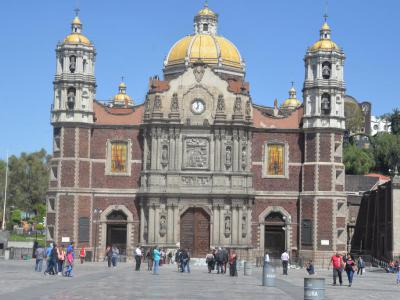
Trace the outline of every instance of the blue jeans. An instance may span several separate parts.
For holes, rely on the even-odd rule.
[[[153,274],[158,274],[159,264],[159,260],[154,260]]]
[[[43,259],[36,259],[35,271],[37,272],[41,272],[42,270]]]
[[[348,270],[350,271],[346,271],[348,279],[350,285],[352,284],[354,271],[352,270]]]
[[[111,259],[113,267],[116,267],[117,263],[117,257],[114,257],[114,255]]]

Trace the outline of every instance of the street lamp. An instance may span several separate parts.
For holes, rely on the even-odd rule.
[[[96,252],[97,244],[98,228],[99,218],[102,212],[102,209],[96,208],[93,211],[93,219],[94,217],[93,223],[96,224],[95,231],[94,247],[94,251],[93,262],[97,261],[96,260]]]

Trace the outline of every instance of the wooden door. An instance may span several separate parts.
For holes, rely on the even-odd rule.
[[[210,221],[209,216],[203,209],[199,208],[190,208],[181,216],[180,229],[180,240],[181,248],[189,249],[190,253],[192,257],[204,257],[209,250],[210,244]]]

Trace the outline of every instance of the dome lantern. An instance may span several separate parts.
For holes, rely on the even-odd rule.
[[[296,90],[294,87],[294,82],[292,82],[292,86],[289,91],[289,98],[285,100],[282,104],[280,108],[282,109],[289,110],[294,110],[301,106],[301,101],[297,99]]]
[[[133,102],[132,98],[128,95],[127,96],[126,89],[127,89],[126,85],[123,80],[123,76],[120,84],[119,85],[119,92],[113,98],[113,104],[114,106],[123,107],[130,107],[134,105]]]
[[[64,39],[64,43],[67,44],[83,44],[87,46],[91,45],[91,44],[88,38],[82,34],[82,29],[83,27],[79,17],[79,9],[75,9],[75,16],[71,24],[71,33]]]
[[[325,13],[324,18],[324,22],[320,30],[320,40],[315,43],[309,49],[309,51],[313,52],[318,51],[336,51],[341,52],[340,48],[336,43],[331,40],[331,31],[330,27],[327,22],[327,17],[328,17]]]
[[[210,34],[215,35],[217,34],[218,22],[218,15],[208,7],[208,5],[207,0],[204,5],[203,9],[200,10],[194,18],[194,30],[196,34]]]

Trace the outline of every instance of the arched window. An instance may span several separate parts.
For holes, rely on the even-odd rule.
[[[203,31],[206,32],[208,31],[208,24],[203,24]]]
[[[84,59],[83,62],[83,73],[86,73],[87,63],[86,59]]]
[[[321,97],[321,114],[324,115],[330,115],[331,107],[331,99],[329,94],[327,93],[323,93]]]
[[[69,65],[69,69],[71,73],[74,73],[76,69],[76,57],[73,55],[69,57],[70,64]]]
[[[74,109],[75,104],[76,90],[75,88],[71,87],[70,87],[67,92],[67,106],[70,110]]]
[[[322,73],[323,79],[330,79],[331,75],[331,66],[330,62],[326,62],[328,61],[324,62],[323,61],[322,68]]]

